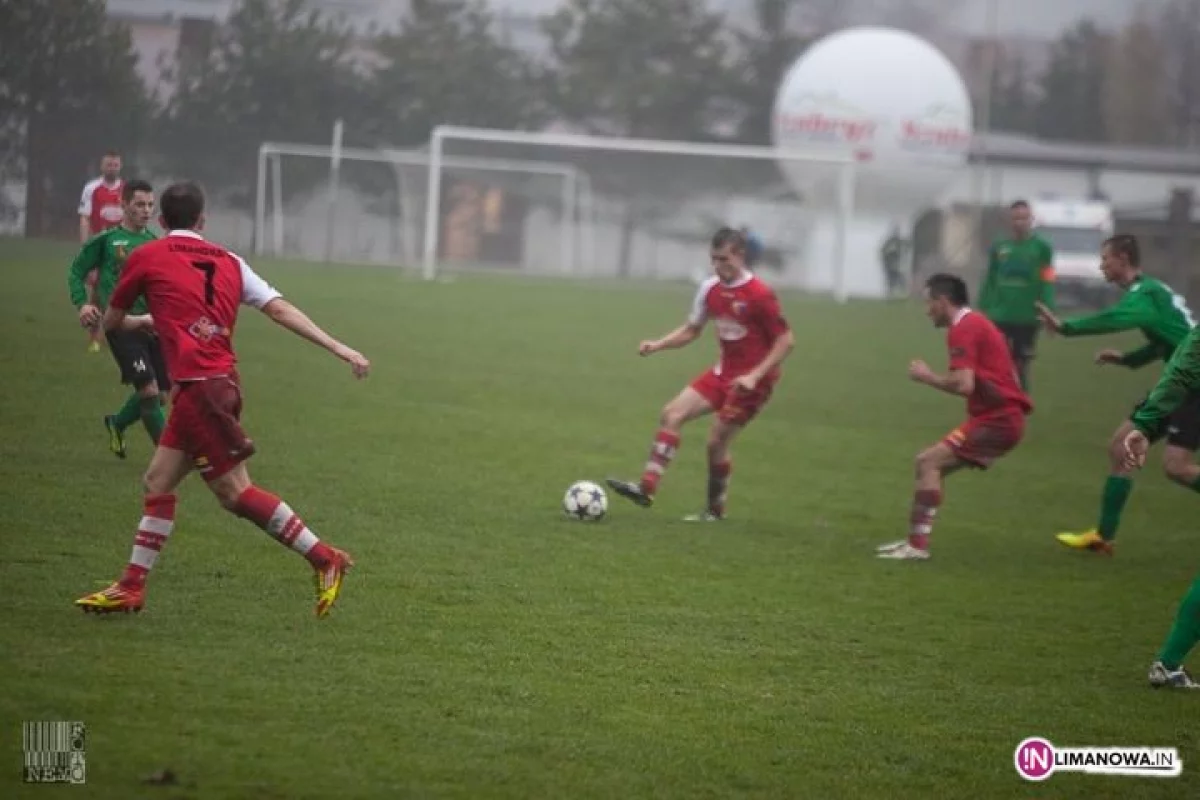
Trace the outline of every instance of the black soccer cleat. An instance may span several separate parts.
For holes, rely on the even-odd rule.
[[[619,480],[613,478],[609,478],[605,481],[609,487],[619,495],[642,507],[650,507],[653,503],[653,496],[646,493],[639,483]]]

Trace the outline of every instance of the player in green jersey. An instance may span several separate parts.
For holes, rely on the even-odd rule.
[[[1193,328],[1184,341],[1179,345],[1153,390],[1131,418],[1132,428],[1124,440],[1127,469],[1135,469],[1143,466],[1151,442],[1161,434],[1164,427],[1169,429],[1189,407],[1195,409],[1200,402],[1200,328]],[[1149,673],[1151,686],[1195,689],[1200,689],[1200,684],[1191,678],[1182,663],[1200,639],[1200,577],[1193,583],[1181,602],[1174,623]],[[1189,487],[1200,492],[1200,469],[1196,469],[1197,479]],[[1194,409],[1191,418],[1196,419],[1197,413]]]
[[[86,327],[98,324],[128,254],[136,247],[157,237],[147,228],[154,206],[153,188],[144,181],[130,181],[124,184],[122,195],[123,218],[120,225],[99,233],[87,241],[69,268],[67,277],[71,301],[78,310],[80,323]],[[141,332],[119,332],[108,334],[110,349],[120,368],[122,382],[134,386],[134,391],[119,411],[104,418],[112,452],[122,459],[126,456],[125,430],[140,419],[156,444],[166,423],[162,407],[169,380],[157,340],[152,334]],[[86,278],[93,269],[98,271],[94,303],[89,296]],[[130,313],[147,314],[142,300]]]
[[[1018,371],[1018,377],[1023,390],[1029,391],[1029,365],[1033,358],[1039,325],[1037,302],[1053,309],[1055,280],[1052,245],[1032,230],[1032,215],[1029,203],[1018,199],[1009,208],[1011,237],[994,242],[990,250],[987,271],[979,293],[979,310],[995,324],[1004,335]]]
[[[1195,325],[1185,300],[1160,281],[1141,273],[1139,241],[1132,235],[1117,235],[1107,240],[1102,247],[1101,266],[1105,279],[1123,290],[1121,300],[1100,313],[1060,321],[1049,308],[1042,307],[1039,312],[1048,328],[1064,336],[1087,336],[1139,329],[1147,339],[1146,345],[1126,353],[1109,349],[1101,350],[1095,357],[1096,364],[1122,366],[1133,369],[1170,358]],[[1123,510],[1132,489],[1132,473],[1126,464],[1124,441],[1134,424],[1128,419],[1118,427],[1109,445],[1110,473],[1104,485],[1097,527],[1080,533],[1059,533],[1056,538],[1065,546],[1111,554]],[[1194,453],[1200,446],[1200,402],[1184,406],[1154,438],[1168,440],[1163,461],[1166,474],[1176,482],[1192,486],[1200,477],[1200,468],[1194,464]]]

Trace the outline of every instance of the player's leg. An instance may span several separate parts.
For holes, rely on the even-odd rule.
[[[908,538],[880,546],[877,551],[880,558],[899,560],[924,560],[929,558],[929,541],[937,514],[942,503],[944,477],[969,465],[959,455],[949,440],[955,433],[946,439],[921,451],[915,459],[915,488],[910,510]]]
[[[728,393],[711,427],[706,449],[708,472],[706,507],[704,513],[685,517],[690,521],[714,521],[724,519],[729,485],[732,473],[731,445],[734,439],[758,414],[768,401],[773,391],[773,382],[764,382],[753,392],[743,392],[737,391]]]
[[[192,459],[185,451],[174,446],[158,446],[144,476],[143,515],[137,529],[130,559],[120,579],[105,589],[79,598],[75,603],[86,612],[105,613],[139,611],[143,605],[146,579],[173,530],[176,504],[175,490],[191,469]]]
[[[1182,664],[1200,640],[1200,577],[1191,586],[1179,605],[1174,623],[1158,655],[1149,672],[1149,680],[1152,686],[1195,689],[1200,689],[1200,683],[1195,682]]]
[[[128,427],[138,421],[142,422],[151,438],[157,444],[160,440],[166,423],[161,394],[169,385],[164,364],[156,339],[140,333],[114,332],[108,334],[109,348],[120,369],[122,383],[133,387],[134,391],[117,413],[105,416],[103,421],[109,436],[111,450],[123,459],[127,450],[124,435]]]
[[[1012,325],[1011,330],[1011,351],[1021,387],[1025,392],[1030,392],[1030,379],[1031,363],[1034,358],[1038,327],[1034,325]]]
[[[292,508],[278,496],[255,485],[251,480],[246,465],[242,461],[223,473],[218,463],[216,472],[220,472],[207,480],[208,486],[226,510],[252,522],[281,544],[303,556],[314,569],[317,589],[316,613],[318,617],[325,617],[334,605],[340,592],[345,574],[353,565],[353,561],[348,554],[321,541]]]
[[[1200,465],[1196,464],[1195,453],[1200,447],[1200,392],[1190,396],[1171,417],[1167,430],[1166,441],[1163,464],[1167,477],[1177,484],[1200,493]]]
[[[1133,427],[1127,419],[1116,430],[1110,440],[1108,449],[1109,473],[1103,486],[1098,520],[1095,528],[1080,532],[1066,532],[1055,535],[1061,544],[1072,548],[1089,550],[1112,555],[1113,544],[1119,528],[1123,512],[1133,488],[1132,472],[1125,465],[1124,440]]]
[[[943,481],[946,476],[964,467],[985,469],[1016,447],[1023,438],[1025,419],[1021,412],[987,420],[972,419],[949,434],[942,441],[918,454],[915,463],[916,480],[911,510],[908,540],[891,543],[878,548],[881,558],[901,560],[923,560],[929,558],[929,540],[937,514],[943,500]]]
[[[640,480],[635,482],[609,478],[606,482],[616,493],[642,506],[650,506],[657,491],[660,480],[676,454],[681,442],[681,429],[690,421],[710,413],[719,406],[724,397],[724,386],[720,379],[710,371],[696,380],[665,405],[660,415],[659,426]]]

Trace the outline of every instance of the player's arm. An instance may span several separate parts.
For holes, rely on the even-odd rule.
[[[1043,262],[1040,268],[1038,278],[1040,285],[1040,298],[1043,305],[1052,311],[1055,307],[1056,274],[1053,262],[1054,256],[1052,247],[1047,241],[1044,248]]]
[[[356,377],[366,377],[370,367],[369,361],[361,354],[332,337],[313,321],[301,310],[283,298],[281,294],[254,272],[243,259],[235,257],[240,265],[243,281],[242,303],[258,309],[274,322],[299,336],[328,351],[340,359],[350,364]]]
[[[766,332],[773,340],[772,346],[762,361],[748,374],[755,384],[784,362],[794,348],[795,340],[794,334],[783,315],[777,298],[773,293],[764,298],[759,311],[759,320]]]
[[[950,354],[949,370],[946,375],[938,375],[922,361],[913,361],[910,365],[909,374],[912,379],[936,389],[952,395],[968,397],[975,391],[975,368],[978,352],[978,340],[974,334],[962,332],[957,328],[952,328],[948,342]]]
[[[89,237],[67,270],[67,281],[70,299],[79,313],[81,325],[93,325],[100,319],[100,310],[89,302],[88,290],[85,282],[87,274],[99,266],[103,253],[104,241],[102,236]]]
[[[688,317],[684,323],[659,339],[642,341],[639,346],[639,354],[644,356],[664,350],[676,349],[684,347],[696,340],[702,332],[707,320],[706,299],[709,283],[703,283],[695,295]]]
[[[84,188],[82,193],[78,210],[79,220],[79,235],[81,244],[86,243],[91,238],[90,221],[92,209],[94,186],[90,181]]]
[[[1133,369],[1137,369],[1164,358],[1168,354],[1164,352],[1164,348],[1160,343],[1151,342],[1139,348],[1121,354],[1115,363]]]
[[[1107,334],[1131,330],[1153,322],[1156,312],[1153,303],[1146,294],[1136,291],[1128,291],[1115,305],[1097,313],[1066,320],[1060,319],[1044,306],[1039,306],[1039,313],[1049,327],[1064,336],[1083,336]]]
[[[1200,388],[1200,328],[1193,328],[1166,366],[1160,378],[1147,399],[1132,416],[1131,420],[1136,429],[1146,436],[1159,429],[1161,425],[1184,401],[1190,394]]]

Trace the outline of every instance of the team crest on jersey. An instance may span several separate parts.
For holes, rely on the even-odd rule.
[[[743,339],[748,333],[747,329],[741,324],[735,320],[719,318],[715,321],[716,332],[719,338],[726,341],[737,341]]]
[[[220,335],[229,336],[229,330],[223,326],[217,325],[212,322],[206,317],[202,317],[190,325],[188,330],[191,335],[198,340],[204,342],[209,342],[215,337]]]
[[[747,308],[747,303],[742,300],[734,300],[731,304],[731,310],[735,316],[740,316],[744,314]]]
[[[122,241],[120,242],[114,242],[113,245],[116,257],[120,261],[125,261],[128,255],[127,242]]]

